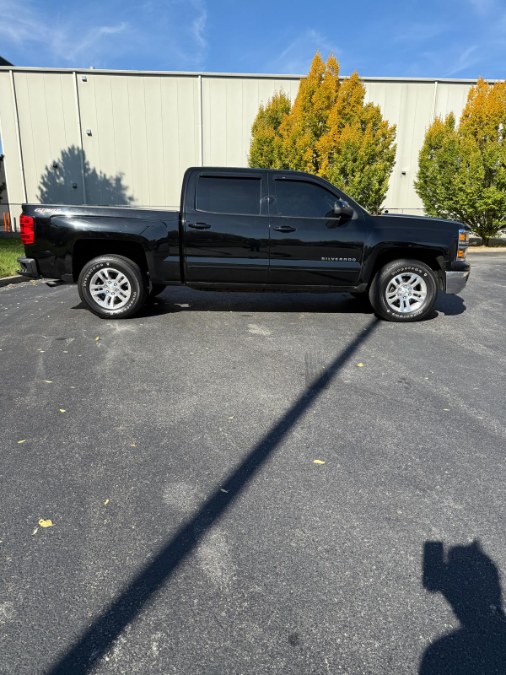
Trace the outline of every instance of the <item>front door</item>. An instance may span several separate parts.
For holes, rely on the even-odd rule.
[[[353,217],[345,220],[334,215],[334,205],[338,201],[347,197],[318,182],[302,176],[285,175],[276,173],[270,175],[270,218],[271,234],[269,284],[303,286],[350,286],[357,283],[362,261],[364,236],[362,215],[356,211]]]

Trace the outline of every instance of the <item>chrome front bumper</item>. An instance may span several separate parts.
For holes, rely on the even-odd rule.
[[[470,269],[466,271],[445,271],[446,279],[446,293],[451,294],[457,294],[465,287],[470,273]]]

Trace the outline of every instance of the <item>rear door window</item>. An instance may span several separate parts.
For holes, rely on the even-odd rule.
[[[260,214],[261,186],[261,178],[254,176],[237,177],[227,176],[211,176],[201,175],[198,180],[196,202],[196,210],[216,213],[245,214],[256,215]]]

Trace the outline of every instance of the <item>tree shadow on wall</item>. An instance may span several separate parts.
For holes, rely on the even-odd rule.
[[[60,156],[47,165],[40,179],[37,198],[40,203],[47,204],[60,204],[73,205],[90,204],[108,206],[128,206],[133,204],[135,200],[124,183],[124,173],[119,173],[114,176],[110,176],[92,167],[86,158],[84,151],[76,146],[72,146],[61,151]]]
[[[499,570],[491,559],[483,550],[479,542],[475,540],[472,544],[451,547],[445,557],[442,542],[426,542],[424,548],[423,585],[429,592],[441,592],[452,608],[461,625],[458,629],[437,639],[426,650],[422,658],[419,671],[420,675],[442,675],[446,673],[466,675],[476,674],[489,675],[505,672],[506,656],[506,619],[502,605],[502,595]]]

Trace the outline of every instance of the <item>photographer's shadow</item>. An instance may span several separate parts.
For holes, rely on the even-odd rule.
[[[449,551],[445,561],[442,542],[426,542],[424,550],[423,586],[431,592],[441,592],[452,608],[461,625],[459,629],[440,638],[427,648],[422,658],[419,671],[420,675],[432,675],[445,673],[460,674],[485,674],[506,673],[506,619],[502,606],[502,595],[499,570],[494,563],[483,551],[479,542],[475,541],[471,545],[453,546]]]

